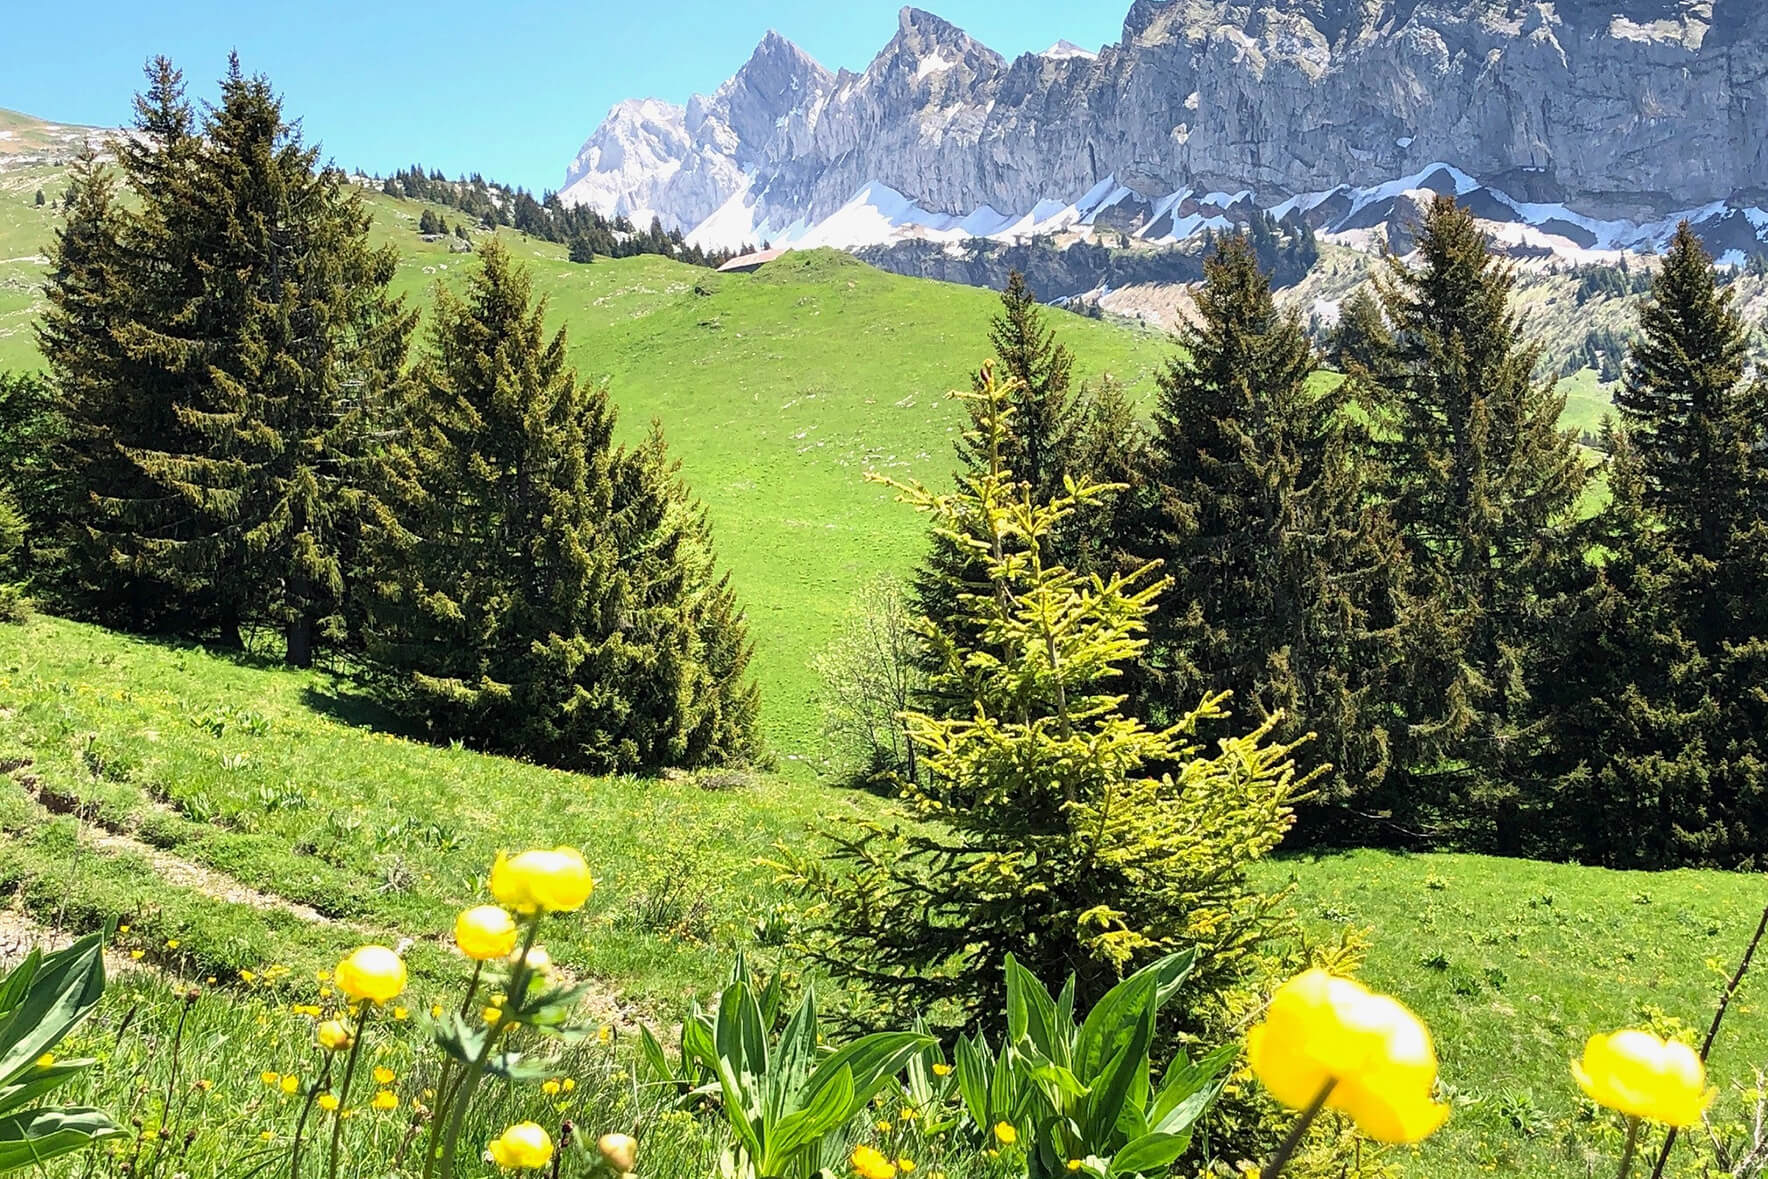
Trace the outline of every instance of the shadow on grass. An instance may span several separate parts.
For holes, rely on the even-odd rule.
[[[315,712],[352,727],[377,731],[428,743],[431,739],[422,726],[413,723],[386,707],[372,696],[358,681],[343,673],[332,673],[321,682],[311,683],[303,688],[302,703]]]

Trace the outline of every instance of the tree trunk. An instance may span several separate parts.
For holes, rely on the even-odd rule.
[[[313,663],[313,624],[311,619],[303,614],[290,619],[285,628],[285,662],[289,667],[310,668]]]

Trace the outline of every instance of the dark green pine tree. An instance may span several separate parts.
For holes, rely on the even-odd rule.
[[[1331,333],[1328,348],[1328,359],[1339,372],[1349,374],[1358,369],[1366,373],[1379,374],[1391,356],[1393,340],[1383,315],[1380,303],[1366,286],[1361,286],[1341,305],[1339,321]]]
[[[1614,401],[1640,458],[1643,502],[1661,521],[1671,550],[1716,572],[1727,559],[1733,540],[1768,510],[1768,463],[1762,451],[1768,443],[1768,384],[1744,377],[1749,344],[1747,330],[1732,304],[1733,290],[1720,288],[1715,267],[1686,221],[1680,224],[1641,312],[1641,335],[1631,351]],[[1693,636],[1707,650],[1736,635],[1723,593],[1706,593],[1688,623]]]
[[[1001,459],[1014,481],[1027,485],[1034,499],[1043,502],[1063,494],[1065,477],[1087,474],[1074,467],[1080,427],[1085,416],[1072,385],[1073,357],[1046,322],[1041,308],[1019,271],[1012,271],[1001,295],[1001,309],[991,322],[990,337],[995,353],[994,374],[1003,385],[1011,384],[1010,413]],[[987,590],[987,568],[970,547],[935,531],[928,556],[917,571],[912,586],[915,610],[942,628],[962,628],[973,613],[964,606],[963,595]],[[987,470],[991,457],[978,449],[979,430],[972,428],[956,443],[960,478]],[[1053,546],[1059,558],[1085,573],[1073,545],[1058,537]],[[973,378],[973,388],[981,390],[984,377]],[[969,402],[973,419],[979,402]]]
[[[1328,392],[1315,386],[1316,357],[1298,316],[1278,311],[1251,243],[1238,236],[1222,240],[1196,298],[1200,322],[1182,333],[1182,351],[1161,375],[1152,458],[1143,557],[1161,560],[1175,584],[1151,624],[1148,663],[1158,687],[1158,716],[1179,717],[1213,691],[1230,690],[1243,723],[1261,724],[1281,712],[1285,740],[1316,734],[1300,754],[1308,763],[1334,766],[1336,787],[1313,808],[1312,823],[1322,837],[1346,821],[1343,804],[1353,800],[1359,812],[1379,805],[1388,768],[1391,731],[1398,727],[1391,696],[1398,657],[1393,628],[1402,608],[1402,554],[1386,513],[1374,506],[1359,465],[1343,387]]]
[[[1717,730],[1723,710],[1713,666],[1687,634],[1678,608],[1690,582],[1691,566],[1673,550],[1646,500],[1643,464],[1627,432],[1609,424],[1604,433],[1610,500],[1589,526],[1588,541],[1604,558],[1589,570],[1587,583],[1562,613],[1549,665],[1537,690],[1537,705],[1551,725],[1527,784],[1538,820],[1524,827],[1533,836],[1519,851],[1613,867],[1651,869],[1703,863],[1737,863],[1734,850],[1725,846],[1723,818],[1714,812],[1715,760],[1730,740]]]
[[[572,239],[569,251],[569,262],[580,264],[592,264],[595,259],[594,249],[587,235],[579,234]]]
[[[374,251],[367,244],[369,216],[339,172],[315,169],[317,153],[283,117],[280,102],[263,76],[245,77],[233,58],[219,104],[208,112],[200,142],[168,193],[148,187],[156,176],[131,177],[143,195],[143,214],[131,237],[176,280],[152,292],[120,336],[127,361],[124,376],[168,400],[176,431],[127,451],[148,486],[147,502],[179,507],[178,527],[144,539],[145,560],[168,582],[195,590],[214,609],[214,626],[227,641],[244,622],[271,621],[285,631],[285,657],[296,666],[310,664],[321,624],[342,616],[346,573],[359,545],[367,439],[401,367],[412,317],[385,292],[397,262],[391,249]]]
[[[46,203],[46,198],[43,190],[40,188],[35,191],[34,204],[37,207],[43,207]]]
[[[425,208],[420,215],[418,233],[424,236],[432,236],[443,232],[439,227],[439,218],[433,209]]]
[[[1559,811],[1554,828],[1575,842],[1571,853],[1607,864],[1648,867],[1702,864],[1749,868],[1765,864],[1760,832],[1768,826],[1768,750],[1760,739],[1768,720],[1760,686],[1768,680],[1768,609],[1759,588],[1768,580],[1768,468],[1768,399],[1758,379],[1745,374],[1748,333],[1702,246],[1685,224],[1679,228],[1641,313],[1641,337],[1633,347],[1617,402],[1627,429],[1611,431],[1611,502],[1598,519],[1603,564],[1564,640],[1567,653],[1555,679],[1562,692],[1549,711],[1557,726],[1545,764]]]
[[[1513,272],[1492,257],[1474,217],[1447,196],[1437,197],[1418,230],[1418,267],[1392,259],[1380,293],[1395,345],[1375,393],[1386,479],[1383,490],[1407,550],[1409,609],[1403,623],[1408,653],[1405,674],[1406,747],[1396,751],[1409,776],[1407,802],[1428,818],[1466,822],[1468,838],[1504,841],[1520,833],[1514,782],[1541,735],[1531,716],[1530,694],[1560,599],[1583,560],[1571,527],[1588,473],[1571,434],[1557,427],[1564,400],[1549,381],[1537,381],[1538,349],[1523,345],[1510,300]]]
[[[635,455],[619,454],[610,442],[615,416],[601,387],[580,383],[567,365],[565,335],[544,332],[545,303],[533,298],[529,278],[493,240],[463,298],[439,288],[430,353],[418,367],[405,413],[409,436],[389,447],[373,536],[376,576],[368,606],[368,657],[376,683],[394,707],[427,723],[434,734],[594,773],[742,756],[753,748],[753,694],[741,681],[748,648],[727,585],[713,578],[704,525],[655,437]]]
[[[177,507],[163,503],[135,455],[188,434],[175,413],[172,387],[158,367],[138,362],[127,346],[135,324],[180,283],[172,267],[159,267],[161,232],[152,189],[142,191],[142,208],[130,213],[118,199],[113,177],[90,148],[75,162],[45,285],[48,306],[36,327],[63,430],[50,458],[59,493],[59,549],[52,593],[62,610],[133,630],[180,629],[213,614],[200,588],[170,574],[150,557],[153,544],[183,531]],[[195,143],[180,76],[162,58],[149,66],[149,90],[137,99],[136,133],[116,148],[127,174],[180,184]]]
[[[728,576],[719,574],[705,509],[693,499],[668,451],[660,424],[654,421],[645,441],[632,451],[622,453],[616,468],[612,528],[619,541],[630,600],[624,636],[635,654],[627,726],[621,740],[621,760],[625,765],[693,767],[754,761],[761,754],[755,727],[759,711],[758,689],[746,673],[752,650],[745,621]]]

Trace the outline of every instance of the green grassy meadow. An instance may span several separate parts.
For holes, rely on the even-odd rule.
[[[991,292],[890,276],[831,252],[790,255],[755,275],[722,276],[655,257],[570,265],[563,247],[506,234],[569,337],[579,375],[608,382],[628,441],[661,419],[748,609],[776,773],[721,779],[588,778],[411,739],[336,673],[298,672],[192,647],[134,639],[47,617],[0,629],[0,780],[0,927],[75,932],[115,925],[121,970],[113,999],[75,1047],[101,1057],[88,1097],[144,1121],[131,1145],[139,1173],[242,1174],[267,1157],[293,1111],[259,1072],[310,1071],[309,1026],[287,1009],[324,991],[316,975],[361,940],[411,941],[412,1013],[380,1048],[405,1112],[363,1113],[355,1131],[379,1158],[392,1158],[426,1082],[413,1054],[421,1012],[454,994],[462,971],[446,937],[455,910],[484,898],[484,874],[499,848],[567,843],[583,848],[599,886],[586,911],[548,931],[552,956],[597,987],[591,1007],[613,1027],[612,1043],[574,1048],[560,1067],[580,1082],[575,1095],[514,1097],[485,1117],[573,1116],[604,1130],[632,1126],[654,1147],[647,1175],[710,1175],[721,1140],[641,1101],[624,1078],[622,1038],[640,1020],[667,1027],[691,997],[711,994],[738,950],[770,961],[791,907],[760,860],[778,843],[814,841],[818,825],[879,811],[877,798],[831,787],[814,772],[821,750],[810,663],[866,580],[909,569],[925,541],[922,522],[864,474],[944,481],[963,413],[946,396],[985,355]],[[1603,1171],[1615,1155],[1614,1130],[1579,1098],[1566,1067],[1590,1032],[1637,1024],[1698,1033],[1768,898],[1760,877],[1712,872],[1626,873],[1475,857],[1367,852],[1278,858],[1257,869],[1269,888],[1283,888],[1311,936],[1366,940],[1365,979],[1412,1004],[1435,1031],[1455,1116],[1420,1152],[1392,1155],[1407,1175],[1463,1179],[1493,1174],[1576,1178]],[[31,203],[38,187],[59,196],[60,169],[0,170],[0,369],[36,366],[31,330],[54,212]],[[1756,974],[1736,997],[1713,1058],[1720,1126],[1741,1122],[1757,1067],[1768,1067],[1768,978]],[[1050,312],[1084,379],[1109,371],[1143,394],[1174,345],[1158,333]],[[399,248],[398,290],[423,307],[436,283],[457,283],[477,262],[415,234],[421,205],[368,193],[377,239]],[[1592,429],[1607,409],[1607,391],[1583,374],[1567,383],[1567,424]],[[184,1072],[167,1075],[170,1030],[185,1015],[190,1037]],[[189,983],[204,993],[186,1013],[179,992]],[[924,1170],[939,1148],[914,1139]]]
[[[284,1070],[301,1043],[285,1004],[315,1001],[313,977],[359,940],[411,940],[414,1013],[458,990],[462,968],[444,944],[454,910],[483,897],[483,875],[498,848],[569,841],[584,849],[599,886],[583,915],[558,921],[545,938],[554,958],[598,985],[595,1006],[617,1027],[642,1019],[666,1026],[691,995],[709,995],[739,949],[769,961],[777,938],[765,932],[786,902],[760,861],[777,842],[814,840],[817,825],[879,808],[872,796],[769,775],[731,783],[583,777],[402,738],[333,675],[290,671],[43,617],[0,631],[0,759],[15,786],[0,794],[0,893],[37,924],[77,931],[120,922],[118,949],[163,973],[131,972],[122,987],[151,1010],[176,1011],[156,976],[241,992],[265,1010],[232,1030],[213,1014],[211,1036],[248,1038],[252,1049],[228,1054],[229,1124],[254,1127],[280,1115],[257,1073]],[[1258,868],[1267,887],[1292,887],[1291,905],[1311,935],[1329,940],[1357,930],[1367,942],[1364,978],[1411,1003],[1434,1029],[1456,1114],[1405,1173],[1449,1178],[1491,1173],[1582,1176],[1607,1124],[1589,1117],[1566,1068],[1590,1032],[1637,1024],[1703,1029],[1716,994],[1768,898],[1760,877],[1716,872],[1628,873],[1455,855],[1366,852],[1276,859]],[[1768,975],[1755,975],[1737,996],[1713,1060],[1721,1123],[1740,1119],[1755,1067],[1768,1062]],[[239,982],[275,964],[290,972],[278,989]],[[402,1073],[412,1049],[403,1028],[386,1049]],[[570,1065],[581,1076],[607,1066],[593,1052]]]

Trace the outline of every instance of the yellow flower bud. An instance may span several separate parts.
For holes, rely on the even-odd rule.
[[[383,1066],[376,1066],[372,1074],[378,1085],[385,1086],[392,1084],[396,1077],[395,1072],[390,1068]]]
[[[597,1145],[602,1158],[616,1173],[622,1175],[633,1171],[636,1157],[637,1143],[633,1137],[620,1133],[611,1133],[600,1136]]]
[[[280,1081],[280,1088],[283,1093],[291,1095],[295,1093],[299,1086],[299,1081],[297,1076],[291,1074],[283,1076]]]
[[[385,947],[371,945],[358,948],[338,964],[335,975],[338,988],[352,1000],[386,1003],[402,993],[407,983],[407,970],[397,954]]]
[[[593,891],[593,882],[581,854],[574,849],[561,847],[550,851],[537,849],[523,852],[512,858],[500,854],[491,872],[490,887],[495,899],[520,913],[574,911],[582,906]]]
[[[1693,1049],[1677,1041],[1666,1041],[1646,1031],[1628,1030],[1589,1037],[1582,1058],[1571,1065],[1574,1077],[1587,1096],[1599,1104],[1625,1114],[1681,1128],[1697,1125],[1717,1091],[1707,1087],[1705,1066]]]
[[[352,1045],[354,1038],[345,1024],[338,1020],[329,1020],[321,1023],[316,1027],[316,1041],[321,1048],[328,1052],[337,1052],[349,1049]]]
[[[553,1146],[550,1137],[542,1127],[532,1122],[525,1122],[511,1126],[489,1144],[488,1150],[494,1162],[503,1169],[538,1169],[547,1165],[552,1158]]]
[[[399,1105],[399,1100],[396,1094],[389,1090],[382,1090],[377,1092],[370,1103],[373,1109],[381,1111],[389,1111],[397,1109]]]
[[[932,1065],[931,1070],[934,1075],[941,1078],[948,1076],[952,1073],[953,1069],[951,1065],[943,1063],[936,1063]]]
[[[1003,1145],[1013,1145],[1017,1140],[1017,1130],[1010,1122],[1002,1121],[994,1126],[993,1133],[996,1140]]]
[[[506,957],[517,943],[518,931],[514,918],[502,906],[486,905],[464,910],[458,915],[454,928],[454,935],[457,945],[468,958],[481,962]]]
[[[316,1103],[320,1109],[330,1112],[336,1111],[340,1103],[339,1099],[335,1094],[327,1093],[319,1096]]]
[[[1312,969],[1282,985],[1273,996],[1262,1023],[1247,1033],[1247,1054],[1252,1071],[1276,1099],[1294,1109],[1307,1109],[1331,1085],[1325,1105],[1349,1115],[1363,1133],[1383,1143],[1414,1143],[1434,1132],[1446,1120],[1448,1108],[1432,1099],[1438,1064],[1427,1029],[1414,1015],[1394,999],[1372,993],[1355,982]]]

